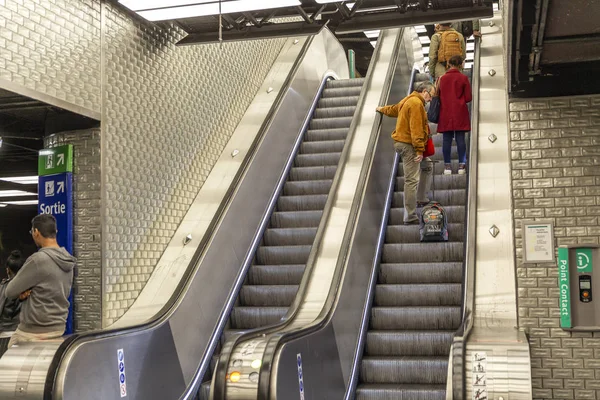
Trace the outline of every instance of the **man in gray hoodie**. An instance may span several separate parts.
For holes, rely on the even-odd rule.
[[[20,322],[16,331],[9,342],[9,347],[15,344],[32,341],[51,339],[60,337],[64,334],[69,307],[68,299],[73,281],[73,271],[76,260],[63,248],[58,245],[56,238],[57,233],[56,220],[51,214],[40,214],[33,219],[31,232],[33,240],[41,250],[29,257],[17,275],[7,285],[5,293],[7,298],[12,299],[20,298],[23,302],[20,317]]]

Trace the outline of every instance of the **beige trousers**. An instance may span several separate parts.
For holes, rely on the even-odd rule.
[[[412,222],[419,219],[416,213],[417,201],[422,202],[428,202],[427,192],[429,191],[433,174],[433,162],[428,158],[423,159],[420,163],[415,162],[416,153],[411,143],[395,142],[394,145],[396,152],[398,152],[402,158],[404,179],[404,222]]]
[[[38,334],[25,332],[17,329],[10,339],[8,346],[8,349],[14,345],[21,343],[41,341],[59,338],[63,335],[64,331],[58,331]]]

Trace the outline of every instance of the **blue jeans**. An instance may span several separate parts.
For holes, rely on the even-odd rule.
[[[452,131],[448,132],[443,132],[443,146],[442,150],[445,164],[451,164],[451,156],[452,142],[455,137],[456,140],[458,153],[459,163],[464,164],[466,163],[466,154],[465,131]]]

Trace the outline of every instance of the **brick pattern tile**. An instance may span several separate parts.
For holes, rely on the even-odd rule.
[[[550,220],[554,222],[556,245],[569,244],[600,243],[599,215],[600,208],[600,95],[510,102],[511,155],[517,264],[519,325],[527,330],[530,341],[532,359],[533,399],[600,399],[600,342],[600,333],[569,333],[559,328],[559,317],[557,279],[557,267],[553,264],[523,264],[521,222],[526,219]]]

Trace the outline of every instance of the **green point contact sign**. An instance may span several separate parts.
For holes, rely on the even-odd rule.
[[[44,176],[62,173],[71,172],[73,171],[73,145],[65,145],[39,151],[38,164],[38,176]]]
[[[560,322],[561,328],[572,328],[571,313],[570,284],[569,265],[569,248],[558,247],[559,290],[560,296],[559,302],[560,310]]]

